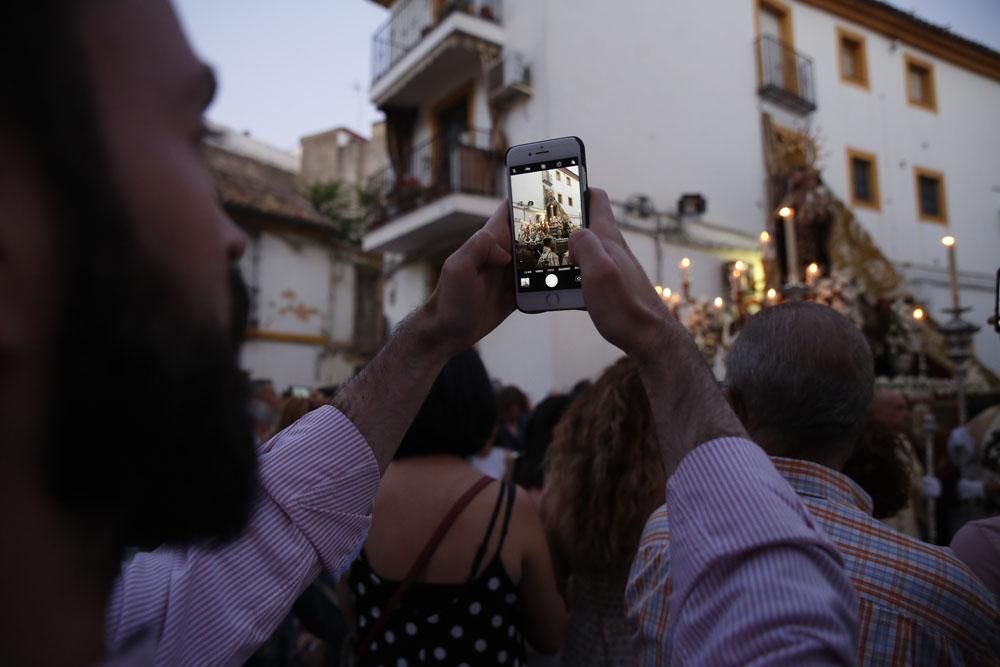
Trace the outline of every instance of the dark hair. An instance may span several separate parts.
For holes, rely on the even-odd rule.
[[[554,240],[550,237],[545,237],[542,243],[544,248],[545,247],[551,247]]]
[[[873,419],[869,419],[864,431],[842,471],[870,495],[873,502],[873,517],[880,519],[892,516],[904,508],[909,501],[911,468],[908,454],[901,450],[901,441],[891,428]]]
[[[513,481],[524,488],[533,489],[542,488],[544,480],[544,463],[547,451],[552,441],[555,427],[574,398],[568,395],[558,395],[546,398],[538,404],[527,421],[524,438],[524,454],[516,460],[513,473]]]
[[[496,395],[499,414],[501,419],[508,420],[512,415],[517,417],[528,412],[529,408],[528,398],[518,387],[511,385],[501,387],[498,391]]]
[[[456,356],[445,365],[435,382],[416,417],[404,437],[395,457],[399,459],[436,454],[447,454],[465,458],[481,450],[489,441],[497,424],[497,409],[493,386],[478,353],[472,348]]]
[[[864,425],[874,391],[874,360],[866,339],[852,322],[828,306],[805,302],[792,302],[763,310],[749,320],[726,358],[727,382],[742,410],[749,434],[772,455],[787,456],[825,463],[852,446]]]

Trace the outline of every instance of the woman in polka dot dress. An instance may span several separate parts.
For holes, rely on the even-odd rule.
[[[496,429],[497,415],[492,385],[476,351],[464,352],[445,366],[382,480],[373,509],[373,523],[364,549],[347,577],[355,608],[359,666],[460,665],[525,665],[525,640],[538,652],[553,653],[558,649],[566,623],[565,607],[558,590],[541,518],[534,504],[512,484],[486,479],[464,459],[490,444]],[[431,554],[399,598],[400,586],[429,542],[436,542]]]

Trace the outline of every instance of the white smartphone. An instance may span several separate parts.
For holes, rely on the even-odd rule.
[[[521,312],[534,313],[556,310],[585,308],[579,267],[574,263],[569,250],[569,237],[574,230],[588,225],[588,194],[584,144],[578,137],[564,137],[514,146],[507,150],[506,159],[514,265],[516,306]]]

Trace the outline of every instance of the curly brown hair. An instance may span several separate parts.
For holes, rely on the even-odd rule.
[[[547,457],[543,511],[547,528],[561,557],[573,573],[626,574],[638,548],[645,521],[656,507],[664,502],[665,480],[655,435],[649,401],[634,362],[623,357],[605,370],[598,380],[580,394],[558,423]]]

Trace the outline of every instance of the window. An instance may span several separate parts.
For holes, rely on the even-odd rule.
[[[561,205],[563,202],[563,195],[564,194],[560,193],[558,195],[558,201]]]
[[[837,28],[838,39],[840,70],[841,80],[850,83],[866,88],[869,88],[865,39],[862,36]]]
[[[877,161],[875,155],[849,148],[847,152],[851,199],[852,205],[878,210],[880,206],[877,172]]]
[[[943,224],[947,224],[947,215],[943,173],[916,167],[914,168],[918,218],[922,220]]]
[[[557,171],[556,174],[556,180],[561,182],[560,174],[561,173]]]
[[[910,104],[932,111],[936,111],[936,95],[933,70],[933,66],[928,62],[922,61],[907,55],[903,57],[905,61],[906,89],[907,98]]]
[[[572,197],[568,197],[568,204],[571,208],[573,205],[573,199]]]
[[[793,93],[798,93],[798,74],[793,50],[794,44],[790,7],[779,0],[758,0],[756,13],[757,35],[762,39],[761,48],[758,52],[758,77],[761,85],[773,84]]]

